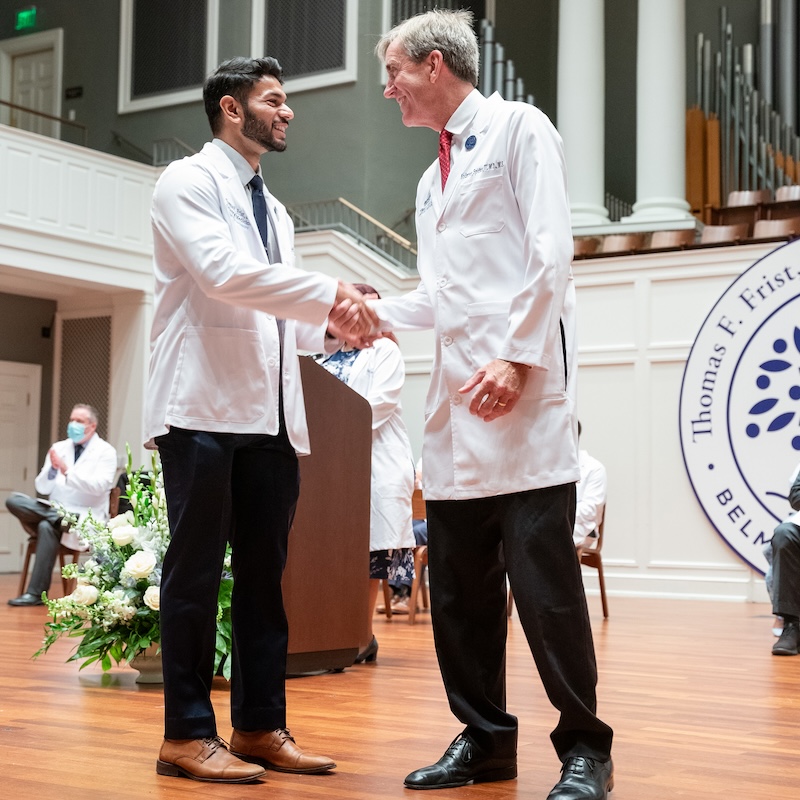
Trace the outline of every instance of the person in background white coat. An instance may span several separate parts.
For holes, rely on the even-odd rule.
[[[573,539],[579,559],[583,550],[595,547],[597,540],[597,530],[603,518],[607,494],[607,475],[604,465],[582,448],[579,453],[580,479],[576,488],[576,514]],[[581,431],[581,425],[578,421],[579,438]]]
[[[575,513],[575,483],[579,478],[576,423],[575,294],[571,271],[572,240],[564,158],[560,138],[546,116],[534,107],[477,92],[478,46],[470,11],[431,11],[402,22],[382,37],[375,49],[388,73],[384,96],[398,102],[405,126],[426,126],[440,133],[440,153],[419,181],[416,200],[419,287],[403,297],[371,301],[385,329],[434,329],[435,355],[425,413],[423,452],[432,617],[437,655],[451,709],[465,727],[438,761],[405,777],[408,789],[435,789],[516,777],[517,721],[505,705],[506,571],[517,603],[518,613],[548,696],[561,715],[551,738],[562,764],[562,777],[550,793],[549,800],[604,800],[613,785],[612,730],[596,716],[596,665],[584,589],[572,537]]]
[[[376,661],[379,644],[371,631],[380,580],[413,580],[415,539],[412,526],[412,497],[414,486],[414,470],[413,455],[406,427],[402,419],[401,394],[405,377],[404,362],[398,346],[392,335],[374,341],[373,347],[366,349],[353,348],[347,343],[335,353],[318,361],[321,365],[368,401],[372,411],[372,443],[370,517],[370,549],[369,634],[356,659],[356,663]],[[369,297],[380,297],[373,287],[357,283],[356,288]]]
[[[114,447],[100,437],[96,432],[98,419],[96,409],[84,403],[73,406],[67,428],[68,438],[53,444],[34,483],[37,492],[49,498],[47,502],[16,492],[8,496],[6,505],[10,512],[24,523],[37,528],[37,541],[35,561],[27,589],[23,594],[8,601],[11,606],[42,605],[41,594],[49,589],[60,544],[78,551],[87,549],[75,532],[64,527],[61,508],[81,520],[89,511],[98,522],[105,522],[108,518],[110,492],[113,487],[117,468],[117,455]]]
[[[327,772],[336,766],[330,758],[302,750],[286,728],[285,679],[288,633],[281,589],[289,533],[299,493],[298,455],[310,451],[296,348],[318,351],[338,335],[357,341],[374,326],[374,315],[365,307],[362,295],[346,283],[294,267],[293,227],[285,209],[264,187],[259,158],[267,151],[284,151],[288,125],[294,116],[282,87],[282,70],[274,58],[225,61],[206,81],[202,96],[214,139],[197,154],[168,165],[156,184],[152,207],[154,246],[155,298],[149,385],[146,396],[145,435],[160,450],[171,533],[161,584],[161,644],[164,672],[165,736],[157,763],[158,774],[221,783],[251,782],[268,769],[299,773]],[[226,543],[231,542],[233,557],[231,717],[234,727],[229,750],[218,736],[211,698],[218,591]]]

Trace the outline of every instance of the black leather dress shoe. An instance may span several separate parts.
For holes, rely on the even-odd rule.
[[[470,738],[461,733],[451,744],[443,756],[434,764],[417,770],[406,777],[404,784],[409,789],[432,789],[457,787],[469,784],[514,779],[517,775],[516,758],[492,758],[481,755]]]
[[[8,605],[15,606],[33,606],[44,605],[44,604],[40,597],[40,596],[27,592],[18,597],[8,600]]]
[[[771,652],[775,655],[798,655],[798,649],[800,645],[800,625],[796,622],[790,622],[785,625],[782,633],[780,637],[773,647]]]
[[[614,780],[613,773],[613,764],[611,760],[603,761],[582,757],[569,757],[562,766],[562,778],[548,795],[547,800],[607,800],[608,793],[613,789]]]

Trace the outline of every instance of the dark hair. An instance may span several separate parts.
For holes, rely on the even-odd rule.
[[[368,294],[372,294],[377,295],[378,299],[380,299],[380,294],[372,286],[365,284],[359,284],[353,284],[353,288],[365,295]]]
[[[213,134],[218,133],[221,113],[220,102],[224,96],[230,95],[243,105],[246,105],[248,96],[253,86],[265,76],[272,76],[283,83],[283,72],[279,62],[274,58],[269,56],[260,58],[235,57],[220,64],[212,75],[206,79],[203,89],[203,96],[206,114]]]

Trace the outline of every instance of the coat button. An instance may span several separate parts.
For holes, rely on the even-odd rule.
[[[447,279],[445,278],[440,278],[437,280],[437,284],[436,284],[438,288],[442,288],[446,286],[447,284]]]
[[[276,366],[278,362],[275,358],[269,358],[267,361],[268,367],[272,367]]]
[[[453,344],[453,338],[449,336],[444,336],[442,340],[444,345],[449,347],[449,346]]]
[[[446,230],[447,226],[445,222],[440,222],[438,226],[437,225],[437,229],[440,233]]]
[[[453,405],[457,406],[461,404],[462,402],[462,396],[459,394],[457,394],[453,396],[452,401]]]

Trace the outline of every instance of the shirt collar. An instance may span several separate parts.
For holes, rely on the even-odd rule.
[[[255,174],[261,175],[260,167],[256,174],[248,162],[238,151],[222,140],[218,138],[213,138],[212,143],[221,149],[228,157],[232,163],[236,171],[239,178],[244,186],[248,185]]]
[[[481,107],[486,102],[486,98],[476,89],[473,89],[462,102],[455,111],[445,126],[445,129],[451,132],[456,136],[461,136],[468,130]]]

